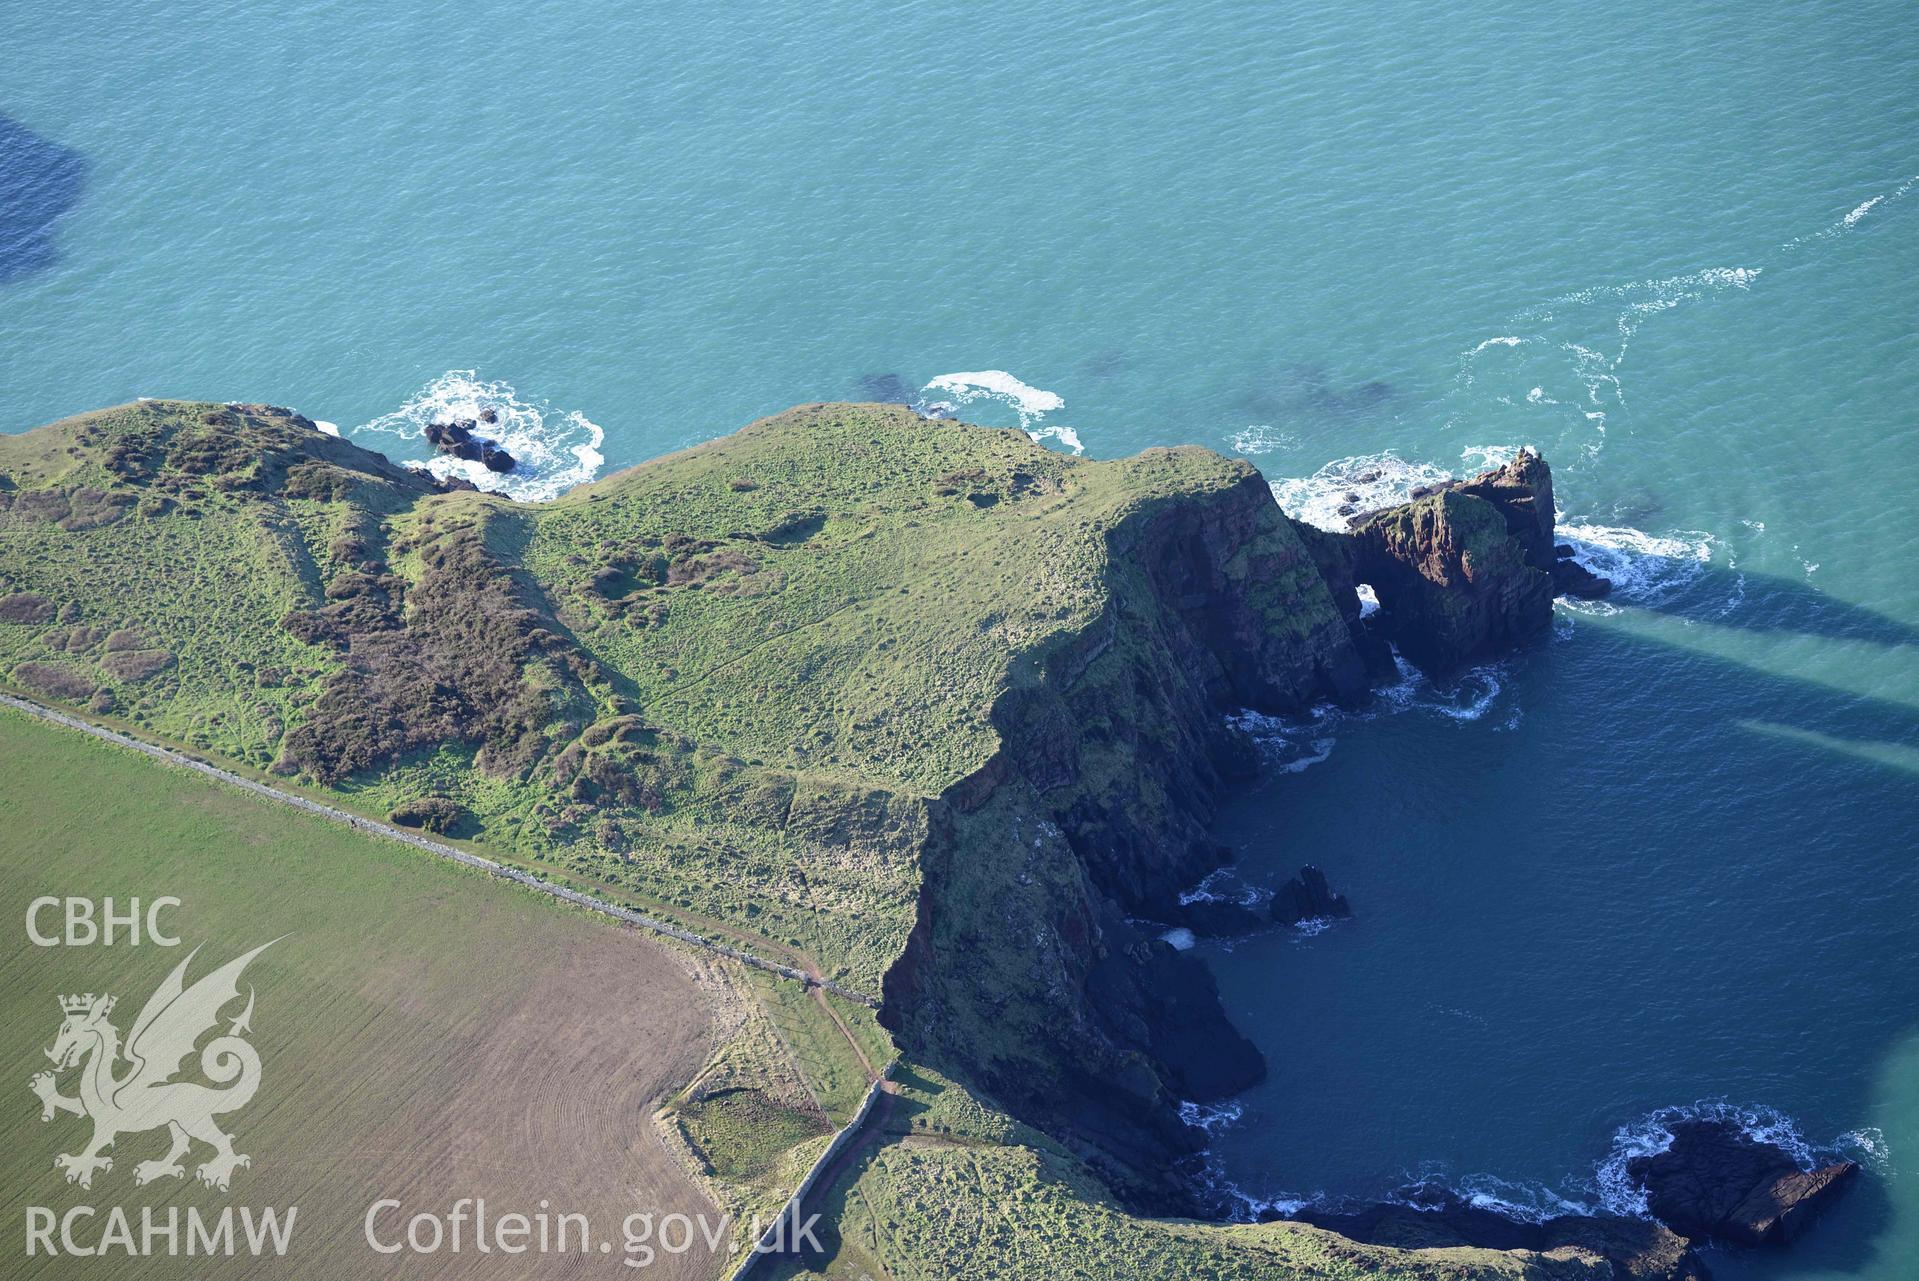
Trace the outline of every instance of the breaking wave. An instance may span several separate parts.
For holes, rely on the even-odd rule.
[[[480,380],[475,370],[452,370],[429,383],[397,410],[355,428],[353,432],[377,432],[424,443],[428,423],[467,419],[480,421],[477,434],[493,439],[512,455],[517,465],[511,473],[495,474],[480,463],[440,454],[406,464],[443,478],[456,476],[522,501],[547,501],[593,478],[606,460],[600,451],[605,431],[577,411],[558,413],[545,403],[522,400],[514,387],[503,380]],[[489,411],[497,421],[480,422]]]
[[[955,418],[959,407],[983,400],[997,402],[1015,411],[1020,426],[1036,443],[1053,439],[1076,455],[1084,454],[1084,443],[1073,428],[1060,425],[1039,425],[1044,416],[1064,407],[1066,401],[1055,392],[1031,386],[1005,370],[985,370],[942,374],[925,384],[911,407],[925,418]]]
[[[1631,527],[1571,522],[1558,525],[1557,539],[1573,547],[1576,561],[1614,583],[1610,599],[1586,603],[1562,597],[1561,605],[1579,612],[1616,613],[1620,603],[1644,606],[1662,606],[1699,581],[1709,570],[1718,540],[1704,531],[1678,531],[1656,536]],[[1743,594],[1743,580],[1739,580],[1726,607],[1735,608]]]
[[[1344,531],[1350,516],[1407,501],[1415,488],[1437,484],[1453,478],[1451,472],[1430,463],[1408,461],[1393,450],[1381,453],[1348,457],[1330,462],[1308,477],[1271,479],[1270,486],[1281,508],[1295,518],[1325,530]]]

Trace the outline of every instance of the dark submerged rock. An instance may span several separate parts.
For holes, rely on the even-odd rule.
[[[494,473],[506,473],[514,469],[516,461],[510,453],[492,440],[474,434],[475,420],[460,420],[450,422],[430,422],[425,429],[426,438],[438,451],[464,460],[478,462]]]
[[[862,398],[872,402],[911,405],[915,398],[915,390],[897,373],[863,374],[858,381]]]
[[[1329,918],[1342,919],[1352,917],[1352,908],[1345,897],[1332,891],[1322,870],[1312,864],[1301,868],[1299,875],[1281,886],[1274,894],[1270,907],[1271,920],[1290,927],[1307,920]]]
[[[1599,599],[1609,594],[1612,587],[1611,580],[1594,573],[1575,559],[1573,548],[1562,544],[1555,547],[1556,560],[1552,571],[1555,585],[1558,593],[1581,599]]]
[[[59,259],[58,228],[67,213],[81,200],[90,163],[80,152],[42,137],[12,118],[0,114],[0,174],[7,174],[7,181],[0,185],[0,285],[18,281],[54,265]]]
[[[1674,1141],[1665,1152],[1628,1161],[1628,1175],[1646,1189],[1648,1210],[1662,1222],[1685,1235],[1745,1245],[1781,1245],[1793,1239],[1856,1176],[1857,1164],[1847,1160],[1807,1172],[1779,1146],[1757,1141],[1728,1121],[1691,1121],[1670,1126]]]

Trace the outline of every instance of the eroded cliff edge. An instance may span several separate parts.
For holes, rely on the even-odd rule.
[[[1263,1075],[1262,1056],[1227,1022],[1207,969],[1134,922],[1179,920],[1178,894],[1233,856],[1206,836],[1224,789],[1256,768],[1251,745],[1227,721],[1228,712],[1301,713],[1317,701],[1362,702],[1372,680],[1393,674],[1393,648],[1437,674],[1535,640],[1549,631],[1555,587],[1551,472],[1541,457],[1525,451],[1505,466],[1355,521],[1350,533],[1301,527],[1279,511],[1263,478],[1246,468],[1228,485],[1139,505],[1109,531],[1108,601],[1093,625],[1032,655],[1028,678],[1007,691],[994,709],[1002,745],[985,767],[942,794],[936,805],[917,923],[902,961],[887,976],[885,1016],[917,1054],[979,1083],[1022,1116],[1070,1143],[1139,1209],[1200,1214],[1186,1160],[1202,1146],[1200,1133],[1179,1120],[1179,1103],[1224,1099]],[[1356,589],[1370,585],[1380,608],[1369,612]]]

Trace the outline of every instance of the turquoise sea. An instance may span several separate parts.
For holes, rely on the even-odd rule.
[[[1246,453],[1308,517],[1370,470],[1382,490],[1535,443],[1555,465],[1564,520],[1621,589],[1610,608],[1562,611],[1554,643],[1442,689],[1409,681],[1367,714],[1266,727],[1274,771],[1226,816],[1245,883],[1265,886],[1314,860],[1355,900],[1358,920],[1320,934],[1206,944],[1232,1012],[1272,1059],[1272,1077],[1215,1124],[1220,1174],[1255,1199],[1377,1195],[1420,1175],[1534,1207],[1604,1200],[1603,1162],[1662,1109],[1717,1101],[1875,1170],[1828,1227],[1783,1261],[1714,1260],[1721,1277],[1909,1279],[1919,1252],[1919,331],[1919,28],[1909,4],[1240,4],[674,4],[121,3],[89,9],[0,1],[0,431],[143,395],[274,400],[404,457],[436,397],[504,407],[535,494],[711,436],[801,400],[911,398],[1107,457],[1179,441]]]

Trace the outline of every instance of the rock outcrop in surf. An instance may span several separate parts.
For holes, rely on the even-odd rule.
[[[433,421],[425,427],[426,438],[438,452],[464,460],[478,462],[496,475],[511,472],[518,463],[510,452],[493,440],[477,433],[480,424],[497,421],[493,410],[484,410],[478,420]]]
[[[1781,1147],[1757,1139],[1724,1120],[1697,1120],[1671,1124],[1672,1143],[1662,1152],[1632,1158],[1626,1165],[1628,1176],[1645,1191],[1649,1213],[1685,1236],[1749,1246],[1780,1246],[1796,1238],[1857,1174],[1858,1164],[1845,1160],[1807,1171]]]
[[[1305,922],[1351,918],[1353,911],[1345,896],[1332,891],[1324,872],[1315,865],[1305,865],[1296,877],[1280,886],[1271,899],[1269,907],[1271,919],[1279,924],[1293,926]]]
[[[1564,592],[1585,596],[1605,594],[1604,582],[1558,554],[1554,537],[1554,503],[1550,468],[1539,454],[1524,448],[1509,462],[1472,478],[1417,488],[1408,502],[1351,516],[1346,534],[1301,527],[1325,576],[1354,627],[1356,644],[1374,670],[1390,669],[1389,646],[1426,672],[1442,676],[1540,639],[1550,631],[1553,597]],[[1370,585],[1380,608],[1363,618],[1357,586]]]

